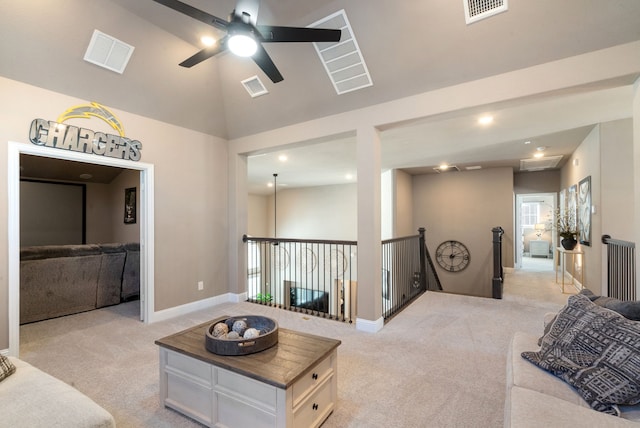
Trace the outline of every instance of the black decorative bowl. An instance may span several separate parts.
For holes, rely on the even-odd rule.
[[[219,319],[214,322],[207,328],[205,346],[208,351],[219,355],[232,356],[246,355],[263,351],[277,344],[278,340],[278,326],[276,320],[261,316],[240,316],[236,317],[224,317]],[[236,339],[222,339],[214,337],[212,333],[215,325],[219,323],[224,323],[233,324],[233,321],[238,321],[240,320],[244,321],[248,328],[254,328],[260,331],[260,335],[256,338],[246,339],[242,338]]]

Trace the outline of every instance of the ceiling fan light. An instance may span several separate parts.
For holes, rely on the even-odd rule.
[[[236,55],[243,57],[249,57],[253,55],[257,50],[257,43],[255,39],[245,34],[235,34],[229,38],[228,43],[229,50]]]

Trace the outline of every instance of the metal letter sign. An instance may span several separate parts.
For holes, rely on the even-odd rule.
[[[55,148],[106,156],[127,160],[140,161],[142,145],[140,141],[128,139],[124,135],[124,129],[116,117],[105,107],[93,102],[90,104],[73,107],[61,115],[56,122],[42,119],[34,119],[31,124],[29,138],[33,144]],[[92,117],[98,118],[109,124],[119,135],[93,131],[89,129],[63,124],[67,119],[76,118],[90,118]]]

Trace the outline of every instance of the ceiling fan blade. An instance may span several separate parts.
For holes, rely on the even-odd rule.
[[[293,27],[265,26],[261,25],[256,27],[262,36],[262,42],[338,42],[341,37],[341,30],[337,29],[329,29],[307,28]]]
[[[213,26],[222,30],[226,30],[229,22],[198,9],[177,0],[154,0],[154,1],[170,8],[207,24]]]
[[[237,0],[236,6],[234,12],[237,17],[242,19],[243,15],[248,17],[248,23],[254,26],[256,25],[259,8],[259,0]]]
[[[201,50],[192,56],[180,63],[179,65],[186,68],[190,68],[211,57],[227,49],[226,41],[227,37],[225,37],[213,46],[205,48]]]
[[[258,42],[258,47],[256,53],[252,57],[253,60],[272,81],[273,83],[277,83],[284,80],[282,76],[272,60],[262,45]]]

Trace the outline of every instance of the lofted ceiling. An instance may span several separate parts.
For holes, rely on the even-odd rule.
[[[176,65],[202,48],[199,39],[204,33],[216,34],[212,27],[175,12],[151,0],[61,0],[54,3],[43,0],[0,0],[0,75],[23,82],[230,140],[264,131],[364,107],[626,43],[640,40],[640,2],[636,0],[565,0],[509,1],[509,11],[469,25],[465,24],[463,0],[429,0],[394,2],[383,0],[262,0],[258,24],[305,26],[344,8],[373,80],[373,86],[338,96],[311,44],[269,44],[266,48],[284,77],[284,81],[273,85],[252,61],[223,53],[188,70]],[[545,154],[563,155],[563,162],[597,123],[631,116],[629,95],[637,74],[592,87],[468,111],[403,123],[392,123],[381,129],[383,169],[400,168],[413,173],[431,172],[441,162],[464,166],[519,166],[520,159],[531,158],[535,147],[547,147]],[[304,186],[350,182],[346,174],[355,174],[355,140],[351,135],[249,157],[249,180],[252,192],[265,192],[274,172],[282,185]],[[124,74],[115,73],[86,62],[82,59],[94,28],[136,47]],[[193,6],[225,19],[234,7],[235,0],[183,0]],[[239,82],[257,74],[270,93],[252,99]],[[493,127],[480,128],[475,119],[488,112],[496,118]],[[288,161],[277,160],[286,151]]]

